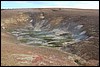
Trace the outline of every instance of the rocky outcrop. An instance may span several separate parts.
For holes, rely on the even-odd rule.
[[[17,11],[15,13],[12,11],[12,12],[7,11],[7,13],[4,12],[4,15],[2,11],[2,15],[1,15],[1,27],[2,27],[2,29],[9,30],[13,28],[14,29],[14,28],[17,28],[20,27],[20,26],[25,25],[27,24],[29,16],[27,14],[25,14],[23,12],[18,12]],[[8,13],[8,14],[7,14]]]

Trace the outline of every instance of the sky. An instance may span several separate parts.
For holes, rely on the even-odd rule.
[[[99,1],[1,1],[1,9],[6,9],[19,8],[75,8],[88,9],[99,9]]]

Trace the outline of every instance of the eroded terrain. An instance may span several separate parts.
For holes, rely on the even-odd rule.
[[[91,10],[73,9],[48,9],[40,9],[36,8],[38,9],[24,9],[6,10],[2,10],[1,13],[1,65],[3,66],[7,65],[12,66],[18,65],[16,66],[21,66],[25,65],[30,66],[39,66],[44,65],[49,66],[58,66],[56,65],[65,66],[93,66],[91,65],[95,66],[99,65],[99,10]]]

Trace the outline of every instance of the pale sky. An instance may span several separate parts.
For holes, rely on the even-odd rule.
[[[88,9],[99,9],[99,1],[1,1],[1,9],[15,8],[75,8]]]

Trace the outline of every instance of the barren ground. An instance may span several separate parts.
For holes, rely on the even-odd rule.
[[[55,66],[59,65],[60,66],[78,66],[82,65],[85,66],[95,66],[99,64],[98,61],[99,63],[99,10],[91,10],[73,9],[60,9],[62,10],[56,9],[51,9],[47,8],[49,9],[31,9],[7,10],[1,10],[1,65],[4,66]],[[40,17],[37,15],[41,13],[41,11],[45,13],[45,17],[48,19],[49,19],[53,26],[55,26],[65,19],[67,19],[71,18],[71,21],[75,22],[79,24],[83,24],[84,25],[84,29],[87,31],[87,35],[92,37],[84,41],[82,41],[78,43],[73,44],[72,47],[74,48],[72,52],[71,50],[65,52],[60,50],[55,49],[47,47],[35,47],[28,45],[23,44],[18,41],[17,41],[16,37],[11,34],[8,32],[6,31],[13,29],[25,26],[26,25],[29,23],[27,19],[29,18],[29,15],[25,13],[32,12],[34,16],[32,17],[35,17],[36,21],[41,21],[37,18]],[[75,50],[76,51],[74,55],[72,54]],[[77,59],[78,61],[78,62],[76,61]]]

